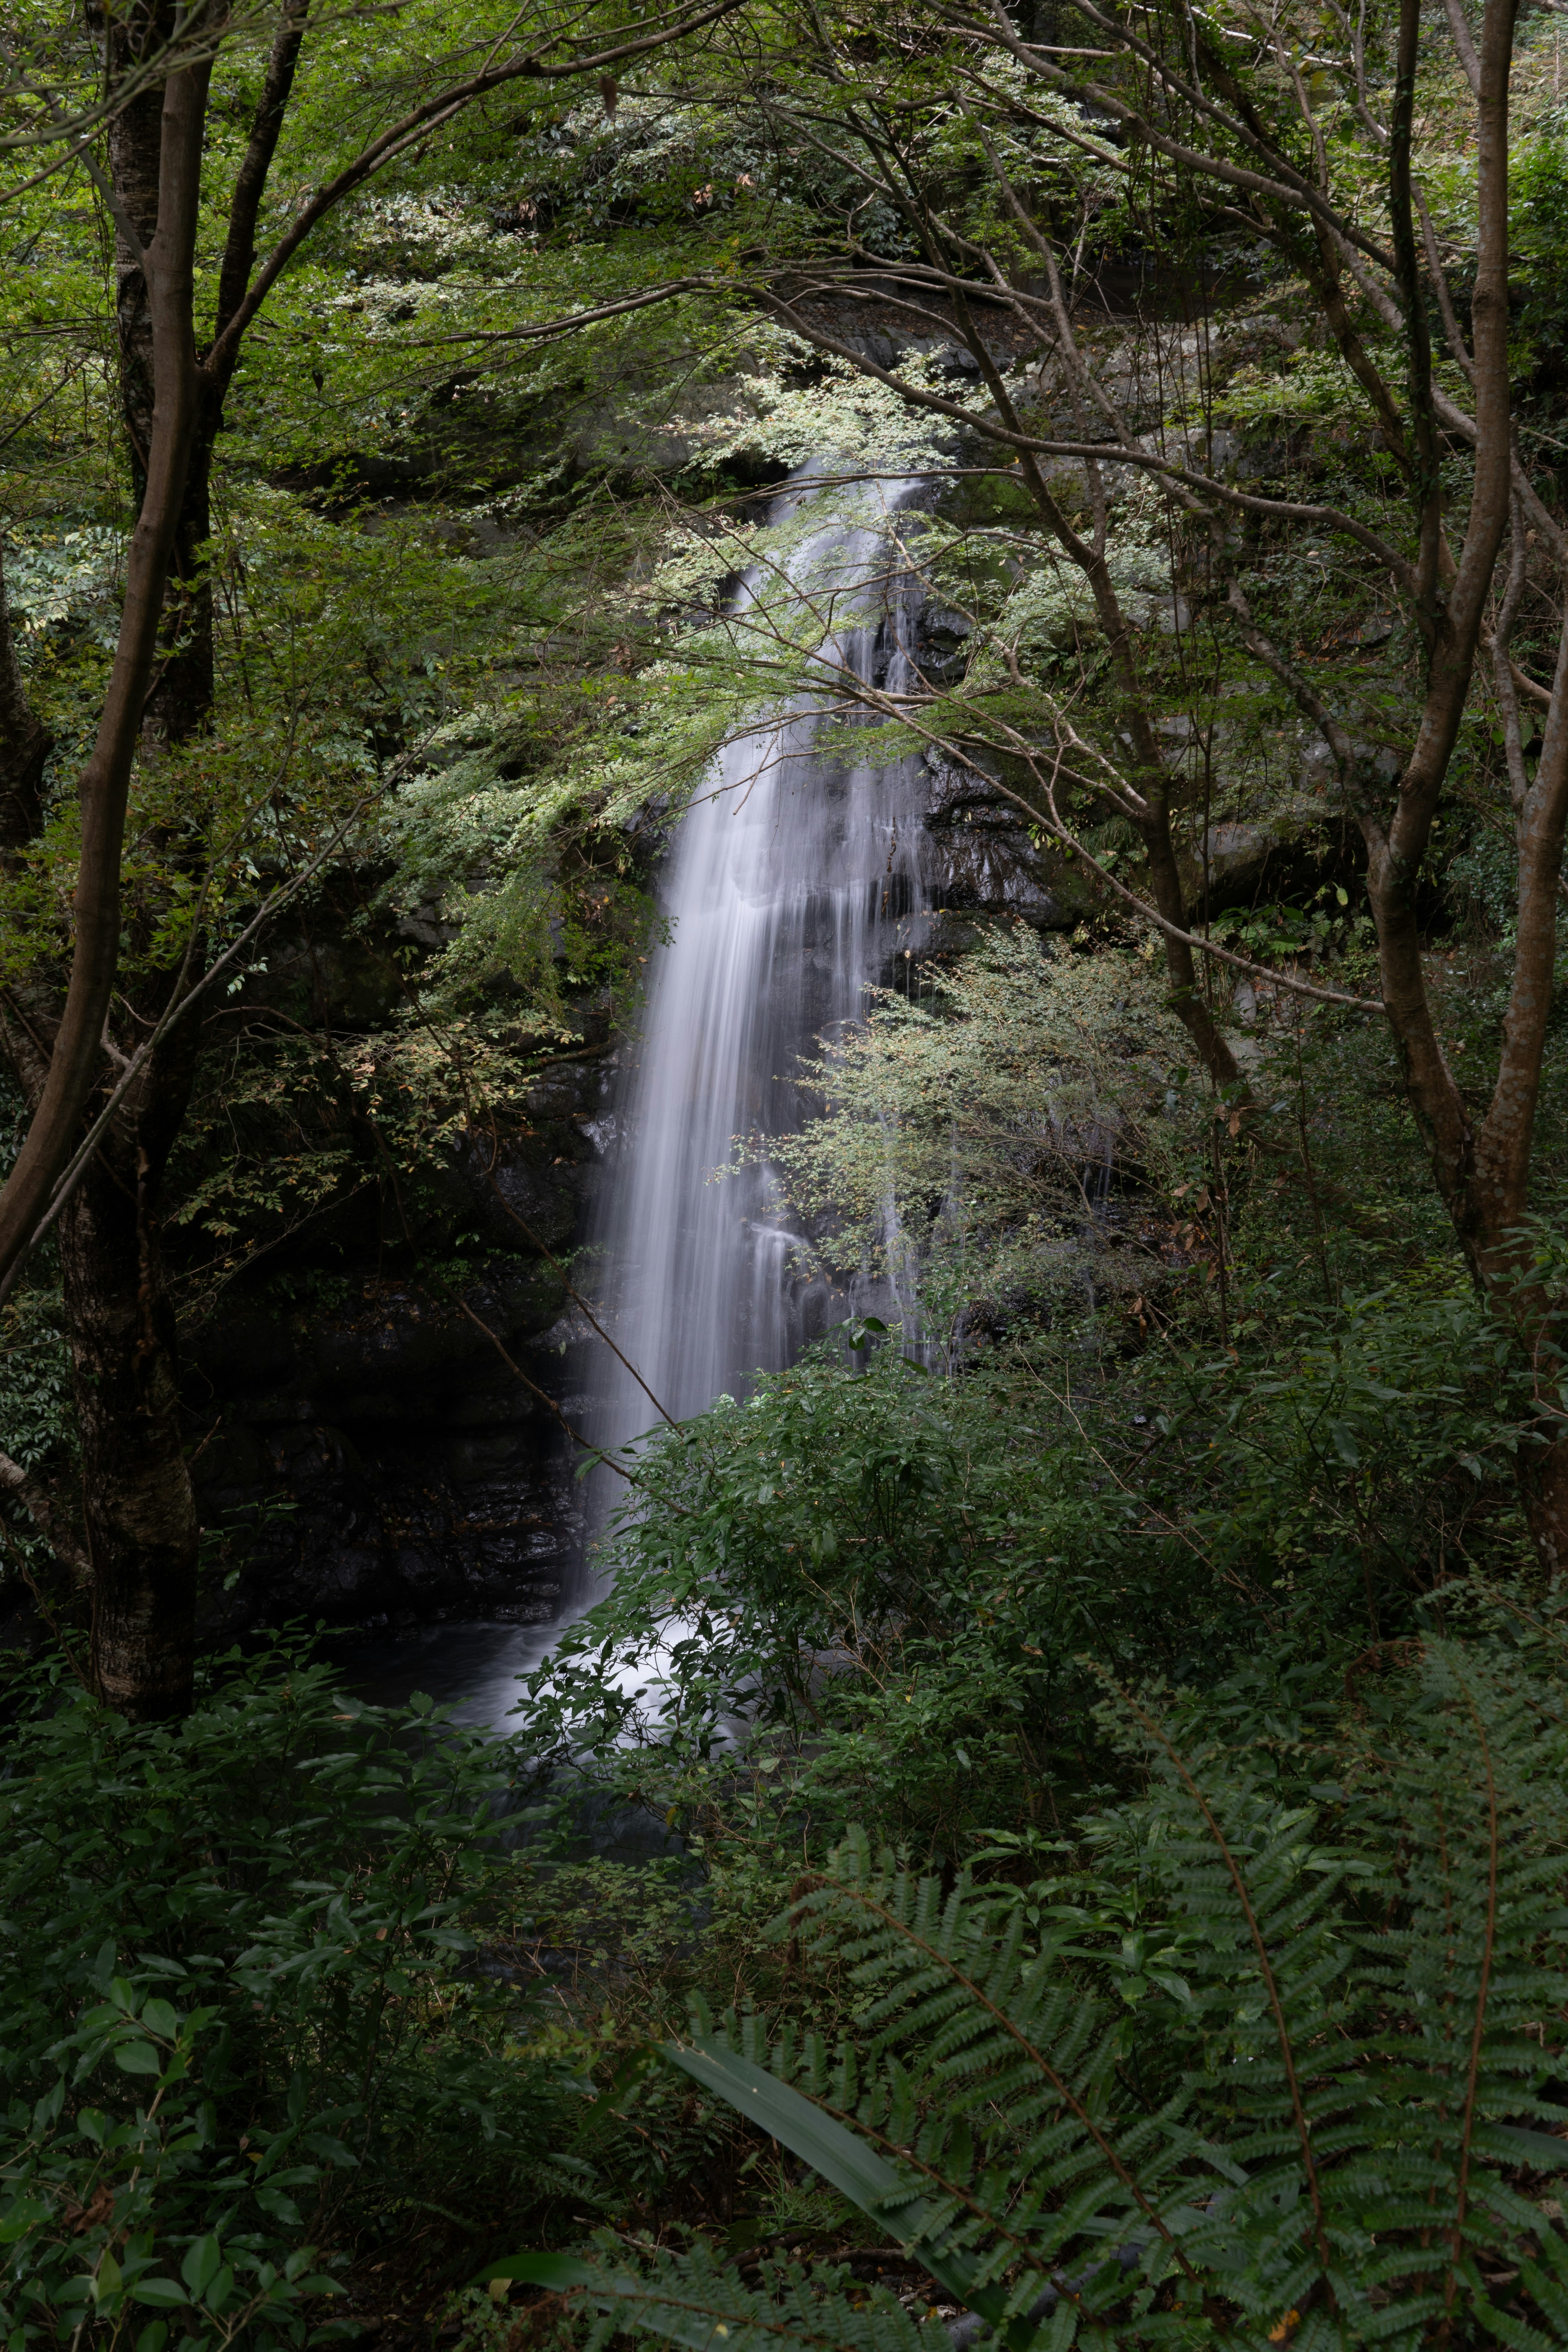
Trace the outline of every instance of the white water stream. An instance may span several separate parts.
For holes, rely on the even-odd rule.
[[[640,1034],[624,1061],[611,1119],[591,1278],[618,1346],[664,1410],[678,1421],[748,1389],[757,1372],[781,1369],[848,1306],[799,1266],[764,1139],[797,1129],[810,1107],[794,1076],[798,1056],[863,1012],[867,992],[921,946],[922,808],[918,757],[885,765],[829,755],[820,742],[824,720],[805,703],[731,742],[679,823],[659,892],[669,937],[651,956]],[[888,519],[916,497],[916,480],[872,480],[837,499],[837,514],[797,541],[778,581],[741,590],[741,618],[784,597],[822,615],[824,678],[837,666],[896,692],[907,680],[916,604],[889,541]],[[395,1682],[467,1699],[466,1718],[500,1727],[528,1674],[595,1594],[589,1570],[552,1626],[447,1628],[416,1642]],[[585,1434],[601,1448],[622,1448],[659,1423],[644,1387],[595,1340],[583,1379],[592,1399]],[[809,468],[781,495],[772,520],[809,519],[814,492]],[[748,1165],[730,1175],[740,1140],[753,1146]],[[619,1482],[599,1470],[593,1482],[610,1490]]]
[[[703,1410],[722,1393],[743,1395],[756,1371],[779,1370],[846,1308],[823,1284],[797,1271],[776,1178],[756,1143],[797,1129],[808,1108],[794,1076],[798,1056],[863,1013],[866,992],[910,939],[921,894],[919,761],[841,763],[819,753],[820,719],[801,710],[731,742],[679,824],[660,894],[672,937],[652,960],[641,1038],[622,1088],[605,1209],[595,1228],[618,1345],[664,1410],[678,1421]],[[853,494],[864,522],[837,520],[802,541],[784,566],[790,580],[834,624],[818,658],[896,692],[906,681],[913,613],[906,582],[890,572],[885,518],[914,496],[914,482],[870,482]],[[603,1446],[623,1445],[657,1419],[645,1390],[605,1352],[599,1372],[608,1378],[589,1434]],[[721,1179],[743,1142],[750,1164]],[[786,512],[812,496],[798,489],[783,500]]]

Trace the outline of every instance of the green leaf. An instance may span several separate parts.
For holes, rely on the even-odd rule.
[[[181,2273],[192,2300],[199,2299],[219,2271],[223,2260],[220,2242],[216,2232],[210,2232],[192,2242],[181,2264]]]
[[[114,2062],[126,2073],[133,2074],[156,2075],[161,2072],[162,2062],[158,2051],[151,2042],[139,2038],[117,2043],[113,2051]]]
[[[552,2253],[522,2253],[487,2264],[473,2283],[478,2286],[487,2286],[499,2280],[532,2284],[558,2294],[586,2287],[620,2292],[620,2283],[611,2283],[602,2271],[574,2257]]]
[[[235,2295],[235,2279],[232,2268],[226,2263],[219,2270],[202,2299],[207,2308],[214,2313],[220,2313],[227,2308]]]
[[[1488,2137],[1504,2142],[1519,2162],[1528,2163],[1532,2168],[1544,2171],[1568,2167],[1568,2143],[1553,2135],[1510,2126],[1494,2126]]]
[[[183,2286],[176,2281],[165,2277],[140,2278],[131,2289],[131,2299],[155,2308],[171,2308],[184,2306],[189,2299]]]
[[[930,2242],[921,2242],[932,2224],[931,2209],[878,2153],[803,2095],[713,2036],[693,2045],[660,2044],[661,2054],[779,2141],[899,2241],[952,2296],[998,2327],[1003,2326],[1006,2297],[999,2289],[976,2286],[973,2259],[943,2248],[944,2229]],[[1033,2342],[1036,2330],[1025,2321],[1005,2324],[1006,2342],[1021,2347]]]
[[[563,2254],[527,2253],[486,2265],[476,2284],[505,2279],[540,2286],[554,2293],[584,2292],[621,2326],[626,2325],[698,2352],[774,2352],[774,2347],[808,2347],[815,2352],[847,2340],[835,2326],[839,2315],[830,2295],[818,2300],[808,2283],[782,2306],[751,2294],[729,2273],[714,2269],[698,2254],[680,2257],[646,2275],[603,2270]],[[875,2342],[910,2346],[913,2334],[902,2314],[892,2314],[890,2334],[863,2332],[854,2339],[868,2352]]]
[[[8,2213],[0,2218],[0,2245],[14,2243],[39,2222],[48,2218],[51,2209],[46,2205],[25,2200],[12,2207]]]

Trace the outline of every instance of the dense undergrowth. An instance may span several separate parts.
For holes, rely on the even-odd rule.
[[[542,1671],[513,1738],[483,1743],[426,1707],[371,1708],[297,1649],[215,1663],[198,1711],[181,1727],[131,1729],[74,1692],[65,1664],[14,1683],[5,1738],[4,2300],[13,2344],[78,2333],[149,2351],[381,2326],[527,2344],[648,2332],[680,2342],[905,2344],[967,2308],[1014,2341],[1215,2342],[1557,2342],[1568,2329],[1568,2269],[1553,2172],[1568,2157],[1562,2082],[1566,1620],[1521,1542],[1511,1457],[1531,1443],[1531,1397],[1502,1377],[1486,1312],[1444,1272],[1389,1265],[1377,1295],[1292,1304],[1219,1345],[1215,1288],[1193,1264],[1186,1307],[1152,1339],[1093,1319],[989,1346],[943,1378],[862,1326],[858,1357],[823,1351],[647,1449],[639,1494],[609,1534],[617,1582]],[[1264,1214],[1232,1280],[1267,1275]]]
[[[506,1739],[481,1741],[424,1704],[368,1706],[303,1639],[205,1661],[197,1706],[179,1725],[133,1728],[83,1696],[80,1586],[63,1577],[66,1646],[9,1668],[0,1720],[0,2333],[9,2351],[219,2352],[229,2344],[453,2342],[509,2352],[647,2336],[745,2352],[764,2344],[1538,2347],[1568,2342],[1567,1595],[1527,1539],[1519,1476],[1566,1400],[1550,1311],[1534,1360],[1476,1298],[1415,1131],[1374,982],[1364,877],[1324,764],[1290,694],[1235,632],[1231,584],[1388,772],[1398,772],[1417,709],[1417,632],[1359,541],[1236,515],[1215,537],[1130,468],[1052,472],[1065,511],[1104,539],[1176,807],[1190,918],[1254,962],[1197,984],[1244,1066],[1242,1091],[1203,1079],[1142,919],[1084,882],[1081,856],[1038,868],[1068,910],[1043,945],[960,908],[927,968],[807,1072],[823,1115],[772,1150],[805,1269],[858,1308],[851,1331],[676,1432],[648,1441],[605,1564],[610,1595],[569,1631]],[[234,1297],[342,1304],[373,1262],[456,1287],[489,1261],[445,1177],[475,1140],[526,1137],[542,1066],[626,1019],[648,944],[661,839],[715,744],[816,687],[803,508],[769,524],[760,489],[806,460],[930,471],[918,524],[869,570],[926,598],[925,705],[839,710],[843,741],[1012,790],[1019,748],[1069,720],[1120,761],[1108,646],[1007,451],[982,440],[954,310],[896,354],[886,382],[764,314],[769,273],[792,255],[910,258],[909,224],[868,202],[859,99],[884,68],[888,121],[921,121],[934,200],[1022,278],[971,83],[839,27],[853,70],[809,63],[808,11],[644,87],[513,99],[417,146],[289,278],[226,409],[205,577],[221,624],[209,728],[139,763],[122,986],[146,989],[268,904],[272,926],[216,1003],[163,1194],[173,1324],[188,1335]],[[1074,300],[1131,249],[1163,256],[1202,319],[1083,305],[1084,344],[1142,433],[1310,506],[1331,498],[1365,531],[1397,530],[1395,453],[1377,440],[1362,379],[1334,347],[1284,246],[1259,259],[1254,225],[1179,180],[1129,179],[1002,61],[994,134],[1072,229]],[[72,795],[112,636],[135,477],[119,431],[104,281],[108,231],[86,182],[26,180],[33,257],[9,285],[7,593],[20,672],[54,743],[46,818],[5,873],[2,978],[21,990],[59,956],[79,850]],[[1479,1111],[1497,1067],[1518,913],[1508,753],[1538,769],[1543,736],[1528,710],[1516,747],[1478,688],[1418,887],[1442,1049]],[[1552,19],[1521,12],[1514,189],[1520,446],[1557,446],[1567,282],[1561,70]],[[58,1270],[43,1252],[0,1322],[0,1433],[68,1521],[82,1485]],[[334,18],[284,146],[289,187],[347,138],[382,41],[390,91],[443,12]],[[1423,28],[1418,163],[1462,311],[1476,237],[1465,82],[1436,16]],[[1551,1308],[1568,1136],[1562,1055],[1542,1079],[1522,1265]],[[1039,424],[1067,397],[1044,341],[994,324],[999,383]],[[1090,780],[1072,785],[1081,852],[1137,878],[1137,834]],[[1560,615],[1545,553],[1523,555],[1516,661],[1549,667]],[[1368,114],[1362,31],[1326,143],[1377,225],[1353,122]],[[7,1599],[50,1558],[49,1517],[0,1495]],[[631,298],[700,266],[701,295],[637,310]],[[1216,845],[1245,835],[1259,857],[1226,891]],[[562,312],[626,301],[574,337],[537,331]],[[1469,457],[1446,446],[1444,499],[1468,499]]]
[[[427,1706],[369,1707],[301,1643],[215,1661],[186,1724],[132,1730],[80,1695],[68,1654],[15,1675],[3,1738],[0,2242],[9,2342],[75,2337],[154,2352],[357,2334],[522,2347],[647,2336],[694,2344],[904,2345],[991,2326],[1010,2344],[1551,2344],[1568,2336],[1563,2073],[1565,1599],[1527,1542],[1518,1481],[1543,1427],[1543,1391],[1442,1244],[1377,1032],[1358,1014],[1254,1015],[1252,1126],[1181,1072],[1136,954],[998,933],[819,1063],[824,1108],[792,1160],[808,1257],[876,1288],[889,1197],[907,1238],[908,1329],[864,1313],[786,1371],[645,1445],[602,1542],[614,1583],[539,1671],[510,1738],[482,1742]],[[1482,938],[1439,965],[1450,1034],[1488,1052],[1497,948]],[[1558,1280],[1545,1217],[1535,1272]]]

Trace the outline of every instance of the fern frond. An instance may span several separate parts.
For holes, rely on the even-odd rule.
[[[700,2243],[687,2250],[630,2250],[605,2235],[598,2241],[599,2260],[553,2254],[525,2254],[487,2267],[479,2284],[501,2278],[534,2284],[575,2298],[596,2315],[587,2352],[596,2352],[620,2336],[648,2336],[705,2352],[929,2352],[929,2342],[886,2289],[859,2287],[842,2268],[767,2264],[755,2289],[746,2286],[730,2266]]]
[[[1428,2337],[1529,2351],[1568,2339],[1568,2242],[1519,2183],[1568,2161],[1562,2109],[1549,2097],[1564,1971],[1563,1856],[1568,1853],[1568,1727],[1563,1684],[1518,1650],[1434,1643],[1343,1728],[1339,1781],[1309,1795],[1262,1749],[1205,1737],[1195,1710],[1113,1696],[1109,1710],[1151,1767],[1151,1786],[1137,1806],[1142,1900],[1183,1954],[1177,1992],[1130,2011],[1097,1952],[1058,1921],[1029,1936],[984,1885],[917,1879],[852,1835],[784,1924],[808,1953],[848,1970],[863,2032],[832,2053],[819,2037],[772,2039],[762,2018],[674,2056],[836,2183],[1019,2352],[1095,2335],[1126,2351],[1212,2335],[1259,2351],[1288,2329],[1293,2352],[1413,2351]],[[1488,2281],[1507,2273],[1519,2294],[1500,2305]]]

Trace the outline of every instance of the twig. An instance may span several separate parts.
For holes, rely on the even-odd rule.
[[[561,1262],[504,1197],[495,1176],[493,1161],[485,1171],[487,1183],[506,1214],[510,1217],[536,1250],[553,1266],[570,1297],[575,1302],[595,1330],[643,1391],[669,1428],[676,1429],[680,1425],[666,1409],[637,1370],[606,1331],[587,1303],[571,1282]]]
[[[517,1365],[498,1336],[463,1299],[458,1298],[453,1302],[492,1345],[510,1371],[554,1416],[574,1444],[630,1482],[636,1484],[634,1474],[612,1455],[590,1445],[573,1426],[557,1402]]]
[[[368,794],[358,803],[321,851],[268,900],[233,942],[188,992],[170,1002],[145,1040],[126,1063],[121,1076],[61,1178],[47,1210],[0,1285],[0,1306],[9,1297],[27,1263],[75,1192],[124,1097],[164,1034],[238,955],[283,903],[318,872],[339,845],[368,801]]]

